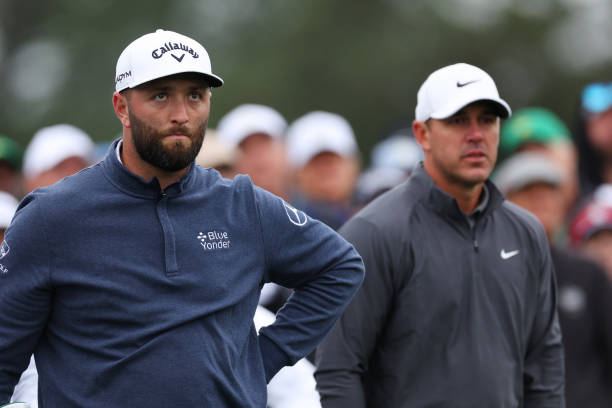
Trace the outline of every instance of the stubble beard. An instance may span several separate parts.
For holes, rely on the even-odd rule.
[[[167,172],[175,172],[183,169],[189,166],[194,161],[202,146],[207,128],[207,120],[204,120],[193,132],[189,132],[185,127],[178,126],[163,132],[158,131],[141,120],[130,110],[129,115],[132,138],[135,148],[141,159],[153,166]],[[188,147],[183,145],[178,141],[170,146],[164,146],[163,141],[164,137],[172,134],[184,134],[189,136],[191,142]]]

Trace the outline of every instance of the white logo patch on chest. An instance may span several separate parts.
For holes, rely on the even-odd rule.
[[[231,243],[228,231],[221,231],[213,230],[206,232],[199,232],[196,238],[197,238],[200,244],[204,250],[217,250],[226,249],[230,248]]]

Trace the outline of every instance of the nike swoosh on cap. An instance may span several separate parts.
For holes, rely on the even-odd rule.
[[[464,86],[480,81],[478,80],[473,80],[465,82],[462,83],[458,81],[457,80],[457,84],[456,82],[457,87],[464,87]]]

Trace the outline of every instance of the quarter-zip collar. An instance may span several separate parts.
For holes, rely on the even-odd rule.
[[[422,199],[426,200],[428,205],[432,207],[437,212],[445,217],[449,217],[454,220],[467,223],[465,213],[460,209],[456,199],[439,188],[425,170],[422,161],[415,169],[412,176],[419,187],[418,192]],[[483,208],[478,207],[480,211],[479,220],[485,217],[501,205],[505,199],[502,194],[491,181],[487,179],[485,184],[488,194],[487,201]]]
[[[185,190],[192,186],[195,181],[195,167],[192,162],[188,170],[179,181],[169,186],[162,192],[158,179],[155,177],[148,181],[130,171],[122,164],[117,155],[117,146],[122,141],[122,137],[113,142],[106,156],[101,164],[105,175],[110,182],[122,191],[133,196],[150,199],[158,199],[162,193],[171,198],[179,195]]]

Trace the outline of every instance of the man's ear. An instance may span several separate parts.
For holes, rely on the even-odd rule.
[[[414,121],[412,125],[413,129],[413,132],[415,139],[420,145],[424,152],[430,150],[430,144],[429,137],[430,135],[428,126],[426,122],[418,121]]]
[[[129,113],[129,109],[127,101],[127,95],[123,94],[119,92],[113,92],[113,105],[116,115],[121,122],[124,128],[129,128],[130,126]]]

